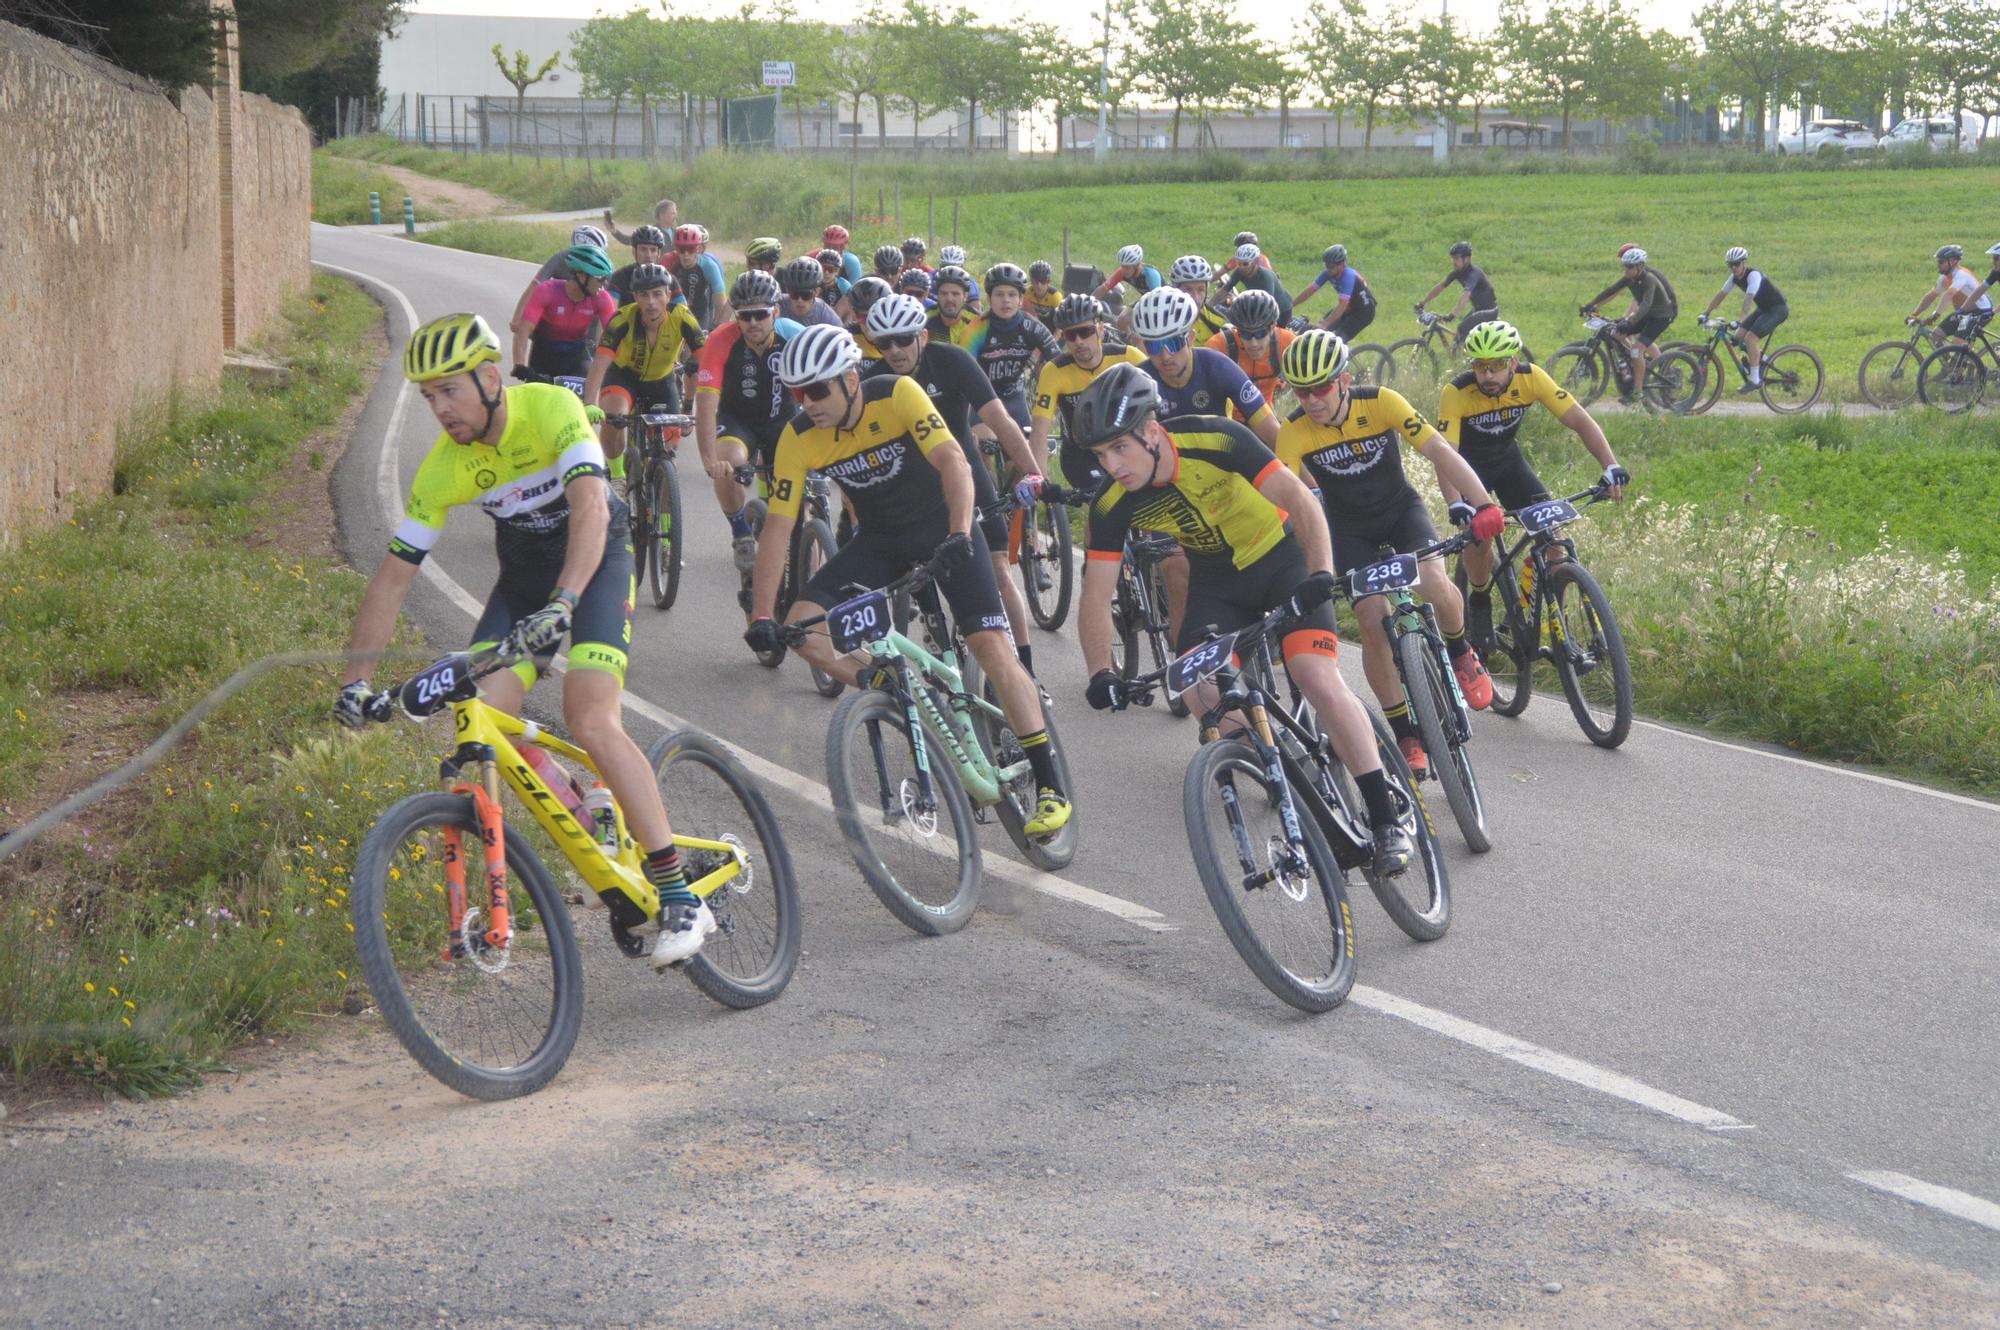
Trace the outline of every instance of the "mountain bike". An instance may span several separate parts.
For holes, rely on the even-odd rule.
[[[1355,978],[1354,928],[1346,875],[1360,868],[1387,913],[1412,939],[1434,940],[1449,927],[1449,882],[1430,818],[1392,735],[1371,709],[1369,713],[1399,823],[1416,850],[1411,864],[1391,877],[1375,871],[1371,829],[1357,791],[1295,684],[1290,708],[1278,700],[1269,640],[1292,615],[1287,604],[1238,632],[1209,638],[1164,668],[1132,681],[1118,707],[1145,705],[1158,686],[1185,693],[1211,677],[1220,691],[1217,704],[1201,716],[1201,743],[1183,781],[1184,821],[1205,894],[1239,956],[1274,995],[1302,1011],[1322,1012],[1344,1001]]]
[[[831,481],[821,473],[809,472],[776,598],[774,615],[781,623],[801,590],[837,550]],[[768,509],[769,467],[747,464],[736,467],[735,477],[739,485],[755,487],[744,511],[755,535],[761,537]],[[809,669],[815,689],[824,697],[837,697],[843,689],[843,683],[813,667]],[[759,663],[775,670],[782,662],[788,649],[782,643],[771,650],[755,652]],[[745,575],[739,598],[748,610],[750,576]]]
[[[1724,359],[1736,369],[1739,383],[1747,390],[1750,386],[1748,353],[1739,335],[1741,326],[1739,321],[1712,319],[1703,314],[1696,321],[1708,334],[1704,342],[1675,341],[1663,344],[1662,351],[1681,351],[1693,358],[1702,376],[1700,393],[1687,408],[1688,415],[1705,413],[1718,401],[1727,377]],[[1762,382],[1756,388],[1768,408],[1779,414],[1794,414],[1806,411],[1818,402],[1824,387],[1825,367],[1817,353],[1799,343],[1764,349],[1761,361]]]
[[[634,432],[627,459],[627,496],[637,578],[648,582],[655,608],[666,611],[675,602],[684,559],[682,494],[676,462],[678,445],[695,424],[691,416],[669,414],[650,409],[630,414],[606,414],[604,423]]]
[[[1173,659],[1168,612],[1167,588],[1161,564],[1181,549],[1171,534],[1135,531],[1129,533],[1122,555],[1111,611],[1113,669],[1128,682],[1137,676],[1140,667],[1139,650],[1141,639],[1147,644],[1155,670],[1166,666]],[[1187,703],[1181,695],[1168,689],[1165,702],[1175,718],[1189,715]]]
[[[1449,345],[1455,322],[1448,316],[1419,307],[1415,310],[1420,329],[1418,336],[1391,342],[1385,350],[1387,377],[1379,381],[1404,394],[1436,387],[1446,363],[1455,358],[1455,350]],[[1441,341],[1447,344],[1442,356],[1434,344]]]
[[[608,910],[612,940],[625,957],[643,956],[659,929],[660,901],[642,869],[642,855],[609,791],[594,814],[560,761],[597,774],[589,755],[531,722],[491,708],[478,697],[477,679],[522,661],[519,653],[498,649],[448,655],[369,701],[368,720],[387,721],[399,710],[414,721],[451,709],[457,745],[439,767],[444,790],[405,797],[382,813],[361,846],[354,873],[351,916],[361,967],[383,1018],[416,1061],[445,1085],[477,1099],[502,1099],[533,1093],[557,1075],[576,1041],[583,1005],[582,955],[568,903],[530,839],[503,816],[502,789],[508,786],[592,894],[584,903]],[[692,890],[708,902],[719,926],[701,951],[678,966],[710,999],[739,1010],[769,1002],[787,986],[800,956],[799,907],[792,865],[778,822],[757,786],[720,744],[692,730],[664,736],[648,752],[666,802],[683,830],[674,836]],[[558,792],[541,772],[573,788]]]
[[[1385,597],[1387,606],[1382,625],[1392,644],[1394,660],[1412,716],[1431,761],[1430,771],[1438,780],[1469,849],[1478,854],[1491,849],[1482,794],[1468,749],[1471,738],[1471,709],[1464,697],[1432,605],[1419,601],[1415,593],[1421,560],[1458,553],[1470,538],[1460,533],[1419,550],[1399,554],[1384,545],[1382,561],[1350,570],[1347,580],[1348,599],[1357,606],[1367,597]]]
[[[1030,614],[1038,626],[1049,631],[1059,630],[1066,621],[1074,589],[1073,539],[1070,522],[1071,503],[1088,503],[1088,494],[1079,490],[1067,490],[1050,482],[1032,504],[1016,509],[1010,520],[1008,554],[1016,566]],[[1010,495],[1014,482],[997,439],[981,440],[982,451],[991,459],[997,495]],[[1059,441],[1051,440],[1050,455],[1053,459],[1060,447]]]
[[[1642,352],[1629,349],[1616,339],[1616,321],[1586,312],[1583,319],[1590,337],[1565,344],[1550,356],[1544,367],[1553,380],[1586,407],[1596,402],[1607,390],[1615,385],[1622,401],[1632,401],[1633,363]],[[1685,413],[1693,408],[1703,384],[1700,367],[1687,351],[1663,349],[1648,365],[1641,403],[1648,410]]]
[[[2000,346],[1983,324],[1967,333],[1974,345],[1967,346],[1948,343],[1931,352],[1923,361],[1918,377],[1918,396],[1926,404],[1951,414],[1962,413],[1978,405],[1983,397],[1989,373],[2000,373]]]
[[[825,623],[836,651],[869,655],[875,684],[844,697],[830,721],[827,743],[828,785],[843,834],[865,879],[891,913],[911,929],[931,936],[955,932],[968,922],[978,902],[983,874],[976,824],[992,814],[1031,864],[1047,872],[1068,866],[1075,853],[1076,818],[1048,837],[1027,834],[1038,794],[1034,771],[939,597],[930,565],[920,565],[884,587],[863,590],[820,615],[786,625],[783,632],[795,647],[804,641],[806,630]],[[925,641],[922,645],[895,627],[892,601],[906,593],[912,596]],[[1044,694],[1043,718],[1056,771],[1065,791],[1073,789],[1060,739]]]
[[[1908,338],[1879,343],[1863,356],[1858,371],[1858,386],[1863,399],[1883,410],[1899,410],[1917,400],[1920,368],[1932,349],[1943,346],[1945,337],[1937,328],[1919,319],[1907,318],[1903,322],[1912,330]]]
[[[1500,537],[1491,594],[1498,599],[1490,640],[1478,644],[1495,688],[1491,712],[1510,717],[1523,713],[1532,695],[1534,664],[1543,659],[1553,664],[1573,714],[1586,736],[1599,747],[1616,748],[1629,736],[1633,714],[1632,679],[1622,635],[1606,594],[1577,558],[1574,542],[1564,532],[1580,515],[1577,502],[1587,507],[1608,497],[1602,484],[1570,496],[1533,503],[1508,514],[1525,533],[1510,549]],[[1462,564],[1454,576],[1462,593],[1467,588]]]

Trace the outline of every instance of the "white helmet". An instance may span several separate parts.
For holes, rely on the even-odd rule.
[[[1122,266],[1133,266],[1143,263],[1144,255],[1142,247],[1133,243],[1120,248],[1117,253],[1117,262]]]
[[[965,249],[957,245],[946,245],[940,251],[940,266],[962,266],[966,263],[967,257]]]
[[[1626,267],[1638,266],[1648,262],[1648,256],[1645,250],[1636,246],[1623,252],[1620,258],[1621,264]]]
[[[1198,254],[1184,256],[1175,260],[1170,269],[1169,281],[1175,284],[1210,281],[1213,276],[1212,266],[1206,258]]]
[[[1257,244],[1247,242],[1238,246],[1235,252],[1235,257],[1238,262],[1246,266],[1256,264],[1261,256],[1261,249]]]
[[[1184,335],[1194,326],[1200,307],[1191,295],[1172,286],[1162,286],[1141,295],[1132,308],[1132,325],[1135,335],[1144,340],[1158,340]]]
[[[858,365],[861,359],[860,348],[845,328],[824,324],[815,324],[805,328],[784,345],[779,359],[778,378],[788,387],[799,388],[837,378]]]
[[[885,337],[918,333],[925,329],[928,317],[922,303],[914,297],[903,294],[894,294],[877,300],[868,310],[863,323],[870,338],[879,339]]]
[[[588,245],[608,251],[609,243],[605,233],[594,225],[584,224],[574,228],[571,235],[571,245]]]
[[[1747,262],[1749,258],[1749,253],[1746,248],[1739,246],[1729,248],[1724,257],[1725,263],[1731,265],[1741,262]]]
[[[1986,251],[1990,256],[2000,257],[2000,243],[1996,243]]]

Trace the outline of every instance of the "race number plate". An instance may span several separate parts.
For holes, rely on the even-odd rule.
[[[475,691],[470,657],[463,653],[454,653],[435,662],[407,681],[400,692],[400,704],[409,716],[420,718],[435,714],[451,702],[471,697]]]
[[[890,630],[891,617],[886,592],[874,590],[833,607],[828,613],[827,620],[834,645],[843,653],[858,650],[868,643],[885,637]]]
[[[1521,510],[1519,519],[1523,528],[1532,533],[1541,532],[1577,519],[1579,515],[1574,506],[1565,500],[1551,500],[1531,505]]]
[[[1415,556],[1406,554],[1361,568],[1349,571],[1350,596],[1355,600],[1413,586],[1418,582],[1418,561]]]
[[[1169,668],[1166,678],[1169,689],[1176,694],[1184,693],[1229,663],[1237,634],[1231,633],[1203,644],[1178,657]]]

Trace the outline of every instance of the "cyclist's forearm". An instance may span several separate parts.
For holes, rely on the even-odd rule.
[[[1048,441],[1051,430],[1051,422],[1049,418],[1034,416],[1031,420],[1029,444],[1029,450],[1037,472],[1045,475],[1049,473],[1048,454]],[[1065,477],[1069,484],[1075,485],[1076,479]]]
[[[1426,305],[1441,293],[1449,283],[1445,282],[1440,282],[1432,288],[1417,303]]]
[[[949,529],[953,534],[969,534],[973,524],[973,511],[976,493],[970,470],[962,448],[942,445],[932,450],[932,463],[938,470],[946,504]]]
[[[1477,507],[1492,501],[1490,495],[1468,462],[1441,434],[1434,431],[1422,442],[1421,451],[1434,466],[1445,502],[1464,501]]]
[[[515,366],[523,366],[529,363],[529,344],[530,328],[525,321],[517,320],[510,325],[512,336],[512,359]]]
[[[591,364],[586,377],[582,399],[585,405],[597,405],[608,368],[613,358],[603,354],[593,355]]]
[[[385,557],[367,587],[353,627],[348,649],[352,653],[373,655],[381,652],[391,641],[400,611],[420,566],[392,554]],[[374,662],[364,659],[348,662],[341,676],[342,686],[368,677]]]
[[[711,464],[714,457],[717,435],[717,405],[716,394],[697,391],[695,400],[696,442],[698,453],[704,468]]]
[[[758,542],[757,559],[753,575],[752,614],[754,618],[774,618],[778,590],[789,554],[795,521],[792,517],[767,514]]]
[[[1119,564],[1108,559],[1086,558],[1078,614],[1079,644],[1085,660],[1087,678],[1109,668],[1111,663],[1111,605],[1115,591]]]

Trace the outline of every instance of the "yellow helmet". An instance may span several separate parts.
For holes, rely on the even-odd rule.
[[[1349,348],[1342,338],[1328,330],[1315,328],[1299,334],[1285,351],[1281,359],[1280,372],[1285,381],[1294,389],[1315,388],[1330,382],[1348,369],[1350,359]]]
[[[411,336],[405,348],[404,372],[408,381],[421,383],[471,371],[484,364],[498,362],[502,357],[499,340],[483,318],[475,314],[459,313],[444,316],[420,326]]]

